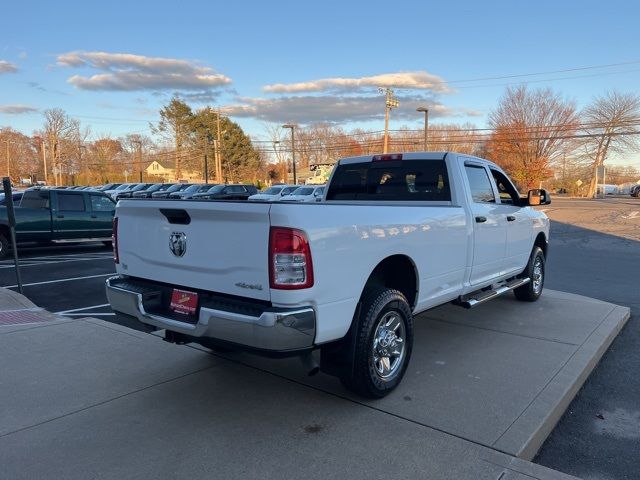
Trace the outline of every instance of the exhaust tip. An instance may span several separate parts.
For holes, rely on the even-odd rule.
[[[301,356],[300,357],[301,362],[306,372],[309,377],[316,375],[320,370],[319,364],[310,352]]]

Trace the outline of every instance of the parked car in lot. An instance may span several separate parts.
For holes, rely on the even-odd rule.
[[[270,355],[299,355],[311,374],[319,369],[310,351],[320,349],[320,370],[340,378],[345,385],[362,396],[383,397],[399,384],[410,360],[413,344],[413,317],[423,311],[451,301],[468,309],[512,290],[520,301],[536,301],[542,293],[550,222],[544,213],[529,207],[551,203],[546,190],[531,190],[522,198],[500,166],[480,158],[449,152],[418,152],[355,157],[340,160],[335,166],[322,203],[266,202],[182,202],[122,201],[118,205],[115,223],[114,246],[117,276],[107,280],[107,294],[113,311],[165,330],[165,340],[178,343],[197,342],[211,347],[244,348]]]
[[[292,185],[275,185],[255,194],[250,196],[247,200],[256,201],[278,201],[298,188],[298,186]]]
[[[630,188],[630,195],[634,197],[640,197],[640,184],[636,185],[635,185]]]
[[[191,199],[205,200],[203,199],[214,200],[247,200],[252,195],[257,194],[257,188],[252,185],[216,185],[205,192],[193,195]]]
[[[134,193],[138,192],[143,191],[155,184],[152,183],[138,183],[123,192],[116,194],[116,201],[124,198],[132,198]]]
[[[322,200],[325,188],[324,184],[319,186],[302,186],[298,188],[292,192],[288,195],[282,197],[281,201],[286,202],[319,202]]]
[[[115,202],[103,192],[62,189],[29,189],[23,194],[19,207],[15,208],[16,226],[16,239],[18,243],[34,242],[45,243],[59,241],[72,241],[99,240],[109,244],[111,238],[113,217],[115,212]],[[6,207],[0,207],[0,259],[6,258],[9,252],[9,235],[7,211]]]
[[[121,185],[123,185],[120,183],[108,183],[106,184],[96,188],[100,191],[106,192],[106,191],[115,189]]]
[[[132,193],[132,198],[152,198],[152,194],[158,192],[162,192],[167,190],[174,185],[172,184],[168,184],[156,183],[158,184],[153,184],[147,188]]]
[[[108,195],[113,199],[116,200],[117,196],[122,193],[136,186],[138,184],[132,183],[124,183],[112,189],[106,190],[103,192]]]
[[[168,198],[175,199],[187,199],[191,198],[194,194],[202,193],[208,191],[215,184],[194,184],[183,190],[179,190],[169,195]]]
[[[160,191],[154,192],[152,193],[151,198],[166,198],[173,193],[183,191],[190,187],[193,184],[185,183],[183,184],[181,183],[171,185],[168,189]]]

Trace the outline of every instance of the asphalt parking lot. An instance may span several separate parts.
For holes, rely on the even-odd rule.
[[[20,249],[20,260],[22,281],[25,295],[37,305],[51,312],[58,313],[72,317],[77,316],[91,316],[107,319],[114,316],[108,305],[104,291],[104,280],[115,271],[111,247],[106,247],[101,243],[88,243],[40,248],[27,247]],[[9,287],[17,291],[17,285],[13,259],[0,261],[0,286]]]
[[[640,369],[640,328],[637,323],[640,310],[640,288],[637,281],[640,276],[640,201],[632,198],[609,198],[604,200],[586,200],[557,199],[544,209],[553,221],[547,282],[549,288],[588,296],[631,307],[632,317],[541,449],[536,462],[549,467],[587,479],[615,479],[638,478],[637,453],[640,449],[640,379],[637,374]],[[114,272],[111,250],[100,244],[21,250],[22,274],[25,294],[39,306],[72,318],[91,316],[108,321],[115,319],[107,305],[104,290],[104,279]],[[16,283],[11,261],[2,261],[0,265],[0,285],[12,287]]]

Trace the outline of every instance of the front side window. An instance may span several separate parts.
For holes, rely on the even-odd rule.
[[[58,193],[58,211],[85,211],[84,199],[82,194],[72,194]]]
[[[491,169],[492,174],[498,190],[501,204],[514,205],[518,205],[519,203],[520,195],[508,178],[504,174],[497,170]]]
[[[495,203],[495,197],[489,177],[484,167],[479,166],[465,165],[465,169],[469,183],[473,202],[478,203]]]
[[[20,208],[45,209],[50,208],[49,203],[49,192],[35,190],[25,192],[20,203]]]

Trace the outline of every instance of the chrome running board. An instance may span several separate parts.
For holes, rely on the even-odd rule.
[[[460,297],[455,303],[465,308],[469,309],[486,302],[492,299],[526,284],[532,280],[528,278],[517,278],[503,284],[494,289],[483,291],[475,292],[469,295],[479,294],[476,296],[470,297]]]

